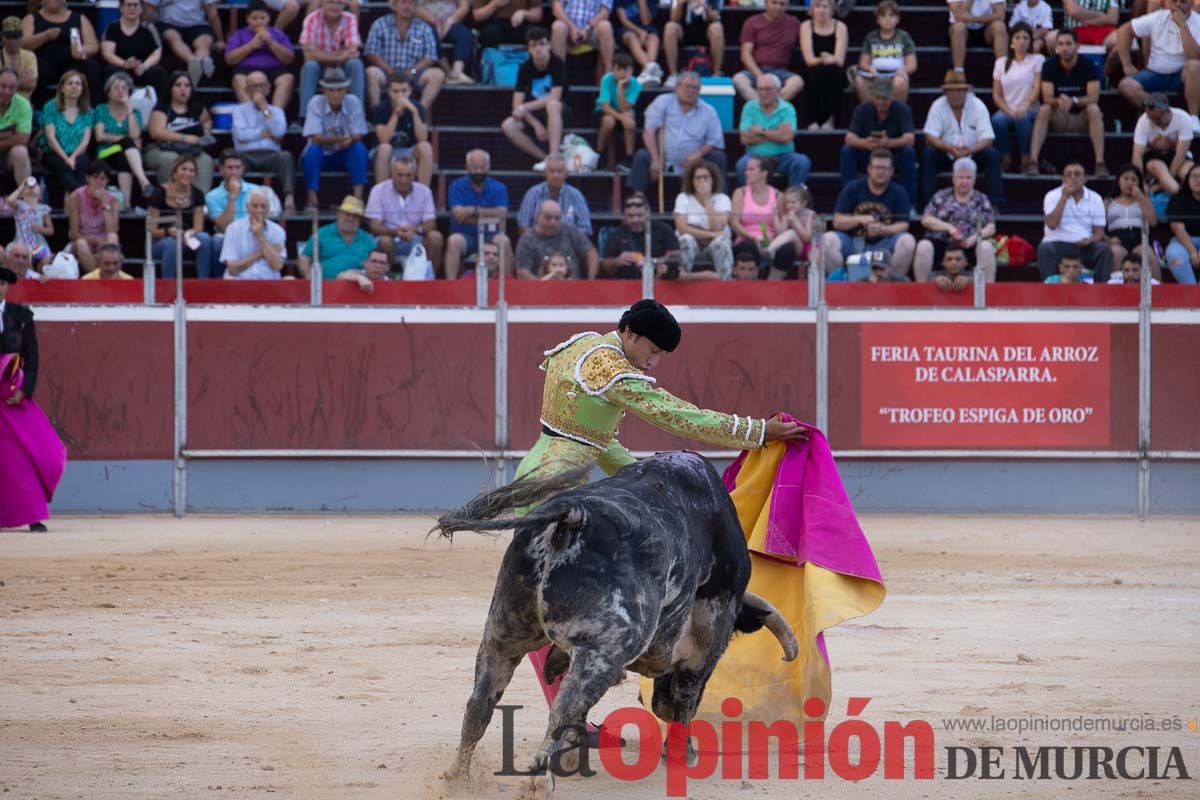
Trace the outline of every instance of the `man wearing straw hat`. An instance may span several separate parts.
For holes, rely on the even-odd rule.
[[[921,178],[922,200],[927,203],[936,190],[939,171],[949,169],[954,161],[961,158],[971,158],[985,177],[986,192],[994,208],[1000,209],[1003,205],[1003,184],[998,151],[993,147],[995,135],[987,105],[971,92],[972,87],[963,73],[948,69],[942,85],[943,96],[934,101],[928,114],[924,130],[925,140]]]
[[[306,111],[303,134],[309,141],[301,156],[307,192],[307,206],[313,208],[318,204],[317,192],[323,168],[348,170],[354,196],[359,198],[363,196],[368,174],[368,152],[362,140],[368,131],[362,100],[346,92],[352,83],[341,67],[328,67],[319,83],[323,94],[312,97]]]
[[[365,218],[365,207],[362,200],[351,195],[346,195],[340,205],[334,208],[336,220],[317,229],[315,237],[309,238],[299,256],[297,266],[302,276],[309,277],[312,262],[319,256],[323,280],[333,280],[346,270],[361,268],[376,245],[375,238],[362,228]]]

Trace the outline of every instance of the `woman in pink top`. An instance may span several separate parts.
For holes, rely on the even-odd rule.
[[[772,256],[768,248],[778,232],[776,228],[776,206],[781,196],[767,181],[773,170],[773,164],[766,158],[751,155],[745,167],[745,185],[736,189],[733,195],[730,225],[736,236],[734,252],[752,251],[757,255],[761,266],[766,262],[770,264],[768,278],[775,280],[796,276],[795,256],[796,252],[794,243],[787,243],[777,248]]]
[[[997,110],[992,119],[995,136],[995,147],[1002,156],[1001,169],[1009,172],[1014,165],[1010,126],[1016,129],[1017,146],[1022,172],[1031,164],[1031,139],[1033,126],[1038,110],[1038,88],[1045,57],[1031,52],[1032,31],[1028,24],[1019,21],[1010,31],[1008,55],[995,61],[993,73],[993,97]]]
[[[119,244],[118,229],[118,201],[107,189],[112,171],[104,160],[95,160],[89,166],[86,173],[86,184],[71,192],[67,197],[69,236],[82,273],[89,273],[97,267],[96,252],[105,243]]]

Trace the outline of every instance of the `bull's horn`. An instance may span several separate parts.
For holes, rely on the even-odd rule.
[[[748,591],[743,594],[743,603],[766,613],[764,620],[764,625],[777,639],[783,648],[785,655],[783,660],[789,662],[795,660],[798,655],[798,643],[790,626],[779,611],[766,599]]]

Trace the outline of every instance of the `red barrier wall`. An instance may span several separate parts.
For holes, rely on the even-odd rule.
[[[1200,451],[1200,325],[1177,325],[1157,324],[1152,327],[1151,350],[1151,448],[1157,450]]]
[[[188,447],[194,449],[432,449],[467,450],[494,447],[494,326],[474,324],[356,324],[265,322],[193,322],[188,325],[189,391]]]
[[[172,353],[173,329],[171,322],[62,322],[42,321],[37,323],[40,365],[36,399],[57,429],[72,459],[168,459],[173,457],[174,370]]]

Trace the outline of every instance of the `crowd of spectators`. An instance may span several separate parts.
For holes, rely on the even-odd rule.
[[[678,280],[803,279],[814,261],[831,280],[914,280],[960,291],[973,268],[995,281],[1007,175],[1061,174],[1062,184],[1045,193],[1036,267],[1047,282],[1108,281],[1125,274],[1126,258],[1146,258],[1157,280],[1165,268],[1177,282],[1194,283],[1200,264],[1200,177],[1190,151],[1200,113],[1200,15],[1189,0],[1155,0],[1122,26],[1116,0],[1064,0],[1058,16],[1045,0],[947,0],[950,65],[920,126],[909,100],[920,63],[896,0],[878,2],[873,27],[853,49],[845,2],[810,0],[800,12],[783,0],[766,0],[742,21],[735,58],[727,59],[721,0],[551,0],[395,0],[367,26],[354,0],[251,0],[228,25],[216,0],[120,0],[118,17],[98,31],[87,14],[58,0],[41,0],[29,14],[0,22],[0,163],[16,183],[5,204],[33,276],[52,262],[55,213],[65,211],[68,249],[83,275],[121,278],[120,215],[146,214],[151,256],[162,274],[270,280],[294,273],[354,281],[366,291],[389,275],[453,279],[502,268],[521,279],[637,278],[649,258],[660,276]],[[438,207],[433,122],[447,86],[478,83],[482,51],[499,47],[523,49],[507,115],[493,123],[544,179],[519,194],[493,173],[487,149],[472,149]],[[620,223],[595,230],[588,201],[571,179],[567,134],[582,127],[620,178]],[[1130,160],[1112,182],[1105,159],[1107,123],[1100,101],[1105,69],[1115,74],[1120,96],[1139,109]],[[841,131],[840,186],[833,208],[814,208],[804,132]],[[734,126],[740,152],[727,154],[722,113],[702,96],[703,75],[725,71],[740,102]],[[591,118],[578,120],[568,97],[572,60],[594,50],[597,92]],[[1053,164],[1045,156],[1049,133],[1087,134],[1094,160]],[[202,90],[222,79],[233,100],[229,141],[218,148],[214,112]],[[296,214],[333,212],[336,219],[294,246],[295,266],[290,268],[286,220]],[[976,92],[966,68],[969,48],[990,49],[991,93]],[[1143,253],[1142,225],[1170,224],[1170,244]],[[321,189],[341,183],[339,205],[321,208]],[[1087,185],[1089,177],[1115,183],[1106,200]],[[1081,44],[1105,49],[1104,68],[1080,52]]]

